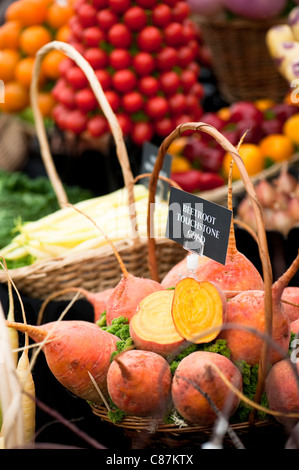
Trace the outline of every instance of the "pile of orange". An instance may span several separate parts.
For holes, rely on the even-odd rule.
[[[17,0],[10,4],[6,11],[5,22],[0,28],[0,78],[4,83],[4,103],[0,103],[0,110],[9,113],[20,112],[29,105],[29,92],[32,76],[36,52],[43,46],[53,40],[68,42],[69,30],[68,21],[73,16],[72,0],[68,0],[59,3],[55,0]],[[39,102],[41,111],[45,117],[50,115],[55,103],[50,90],[51,84],[59,78],[59,64],[65,55],[55,50],[48,53],[43,60],[40,76]]]

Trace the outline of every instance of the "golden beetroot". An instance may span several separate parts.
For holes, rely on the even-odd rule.
[[[234,222],[232,219],[230,230],[226,260],[225,265],[211,259],[201,266],[196,280],[203,281],[209,281],[217,283],[221,287],[223,291],[245,291],[254,289],[263,290],[264,288],[264,283],[260,274],[252,262],[242,253],[237,249],[234,228]],[[232,189],[229,183],[228,194],[228,209],[232,210]]]
[[[173,290],[166,289],[152,293],[143,299],[140,303],[135,314],[130,321],[130,335],[136,348],[146,350],[152,351],[161,355],[166,358],[169,356],[175,357],[181,350],[188,346],[188,342],[177,331],[174,324],[171,311],[174,293]]]
[[[107,374],[110,363],[110,359],[112,352],[116,351],[116,343],[119,338],[107,332],[102,330],[94,323],[78,320],[70,321],[55,321],[39,326],[26,325],[22,323],[7,321],[7,326],[12,327],[21,332],[26,333],[37,343],[45,341],[43,348],[48,366],[55,377],[63,386],[77,396],[84,399],[100,404],[102,400],[89,375],[90,373],[103,394],[107,396]]]
[[[285,311],[289,318],[290,322],[292,322],[298,319],[299,319],[299,287],[291,286],[284,288],[282,295],[282,300],[284,304]]]
[[[114,288],[108,288],[100,292],[95,293],[91,292],[86,292],[86,296],[89,302],[93,305],[94,311],[94,321],[97,322],[102,314],[106,309],[107,307],[107,303],[110,297],[114,290]]]
[[[225,295],[217,285],[213,283],[204,281],[200,282],[192,278],[187,277],[178,282],[174,290],[174,295],[172,305],[172,314],[173,322],[179,334],[187,340],[194,343],[206,343],[212,341],[217,337],[226,318],[226,302]]]
[[[216,353],[200,351],[196,351],[185,357],[180,363],[177,368],[173,378],[172,389],[172,397],[174,405],[177,410],[188,422],[203,425],[210,425],[214,422],[216,415],[208,400],[204,395],[205,394],[221,412],[227,405],[226,413],[230,416],[235,412],[239,404],[239,399],[228,387],[223,381],[214,366],[218,367],[232,385],[240,391],[242,391],[242,377],[240,372],[230,359],[226,357]]]
[[[297,335],[299,334],[299,319],[296,320],[290,323],[290,326],[291,332]]]
[[[122,353],[111,364],[107,376],[108,392],[113,402],[119,409],[128,414],[143,417],[162,417],[171,409],[171,388],[172,378],[169,365],[163,357],[151,351],[133,350]]]
[[[134,314],[139,303],[145,296],[155,291],[164,289],[159,282],[150,279],[135,276],[129,273],[122,259],[113,243],[97,224],[87,215],[77,207],[69,205],[85,217],[89,219],[92,224],[99,230],[111,247],[120,267],[122,273],[122,277],[111,293],[109,291],[105,302],[106,312],[106,319],[107,325],[111,325],[113,319],[122,316],[130,320]],[[87,297],[94,307],[95,311],[95,318],[99,318],[103,311],[99,311],[103,306],[102,299],[103,293],[97,293],[94,294],[84,289],[76,288],[71,288],[63,290],[48,297],[41,308],[42,311],[48,302],[58,295],[70,291],[78,291]],[[103,295],[106,296],[107,292]],[[40,312],[40,316],[43,314]]]
[[[273,365],[267,376],[265,383],[265,391],[269,404],[269,409],[283,413],[298,413],[299,417],[299,392],[297,383],[295,373],[288,359],[284,359]],[[283,424],[293,425],[297,422],[299,418],[293,418],[285,416],[275,416],[278,421]],[[299,374],[299,362],[297,358],[297,364],[293,364]]]
[[[227,302],[227,322],[236,324],[237,328],[225,329],[221,332],[220,336],[227,340],[227,346],[231,350],[232,360],[245,360],[248,364],[253,365],[259,363],[263,341],[258,335],[238,328],[238,325],[253,329],[263,334],[265,330],[265,311],[264,307],[265,295],[264,291],[253,290],[251,291],[241,292]],[[299,266],[299,254],[286,272],[272,285],[272,303],[273,307],[272,328],[272,339],[286,354],[288,350],[290,338],[290,322],[285,310],[285,305],[281,300],[283,291],[296,272]],[[283,358],[280,353],[272,347],[270,351],[269,359],[272,364]]]
[[[166,288],[173,287],[177,284],[177,282],[183,278],[188,276],[188,271],[187,255],[186,257],[174,266],[171,269],[165,276],[161,282],[161,285]],[[197,276],[203,264],[209,260],[209,258],[205,256],[198,256],[198,267],[195,272],[195,276]]]
[[[160,283],[150,279],[137,277],[127,272],[122,278],[115,288],[108,301],[106,307],[106,319],[107,325],[111,325],[113,319],[122,316],[126,318],[130,321],[135,313],[139,304],[145,297],[154,292],[164,290]]]
[[[108,288],[102,291],[98,292],[91,292],[84,288],[68,287],[70,288],[63,289],[48,296],[46,300],[42,304],[40,308],[37,320],[37,325],[41,325],[44,313],[44,312],[48,304],[52,301],[57,297],[68,294],[71,292],[76,292],[82,294],[89,301],[92,306],[94,310],[94,322],[96,323],[100,318],[106,309],[108,300],[114,289],[112,288]]]

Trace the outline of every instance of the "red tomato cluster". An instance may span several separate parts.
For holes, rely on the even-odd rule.
[[[124,135],[129,135],[138,146],[147,140],[151,140],[154,135],[165,137],[180,123],[198,120],[202,114],[201,100],[203,96],[203,87],[198,81],[199,65],[197,60],[200,46],[197,37],[197,28],[190,18],[190,8],[185,0],[99,0],[76,0],[74,4],[75,13],[69,24],[71,31],[70,43],[83,55],[93,68],[110,105],[117,117]],[[95,137],[99,137],[109,131],[109,126],[81,69],[71,59],[66,59],[60,65],[61,76],[52,91],[57,102],[53,116],[59,128],[80,134],[86,132]]]

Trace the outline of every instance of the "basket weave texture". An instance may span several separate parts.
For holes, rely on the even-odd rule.
[[[205,43],[210,49],[212,56],[212,66],[218,85],[219,90],[225,100],[229,103],[241,100],[248,100],[253,101],[266,98],[279,102],[284,98],[288,90],[288,83],[278,72],[266,46],[265,38],[268,30],[275,25],[283,22],[283,20],[254,21],[239,19],[229,20],[210,20],[194,14],[194,20],[201,27]]]
[[[44,300],[52,293],[63,289],[75,287],[84,288],[91,292],[99,292],[107,288],[115,287],[120,280],[122,274],[119,264],[109,246],[103,246],[97,249],[42,261],[29,266],[14,269],[10,271],[10,275],[21,292],[32,298]],[[114,243],[129,272],[133,275],[139,277],[150,277],[147,261],[148,251],[147,240],[141,240],[139,245],[133,245],[130,240]],[[180,245],[165,238],[156,239],[156,255],[159,262],[159,275],[161,280],[172,267],[186,256],[186,251]],[[5,282],[5,273],[0,273],[0,281]],[[72,294],[59,297],[68,299]]]
[[[161,420],[150,418],[144,418],[133,416],[126,416],[120,423],[113,423],[109,417],[105,405],[91,405],[92,412],[104,422],[122,429],[124,433],[130,440],[132,448],[149,448],[153,447],[170,448],[174,449],[179,447],[181,450],[185,448],[194,448],[203,444],[209,440],[214,430],[213,426],[202,426],[194,424],[187,424],[183,426],[180,424],[168,424]],[[254,433],[257,440],[261,433],[272,431],[279,425],[272,419],[263,421],[257,420],[250,424],[247,422],[234,423],[230,425],[232,429],[241,439]],[[230,437],[226,435],[223,440],[223,445],[228,448],[234,446]]]
[[[7,114],[2,114],[0,117],[0,169],[8,171],[18,171],[23,169],[27,161],[28,153],[28,141],[25,129],[21,122],[17,119]]]

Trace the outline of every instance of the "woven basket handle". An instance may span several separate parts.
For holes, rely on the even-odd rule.
[[[36,55],[30,91],[31,104],[35,120],[36,130],[40,145],[41,153],[49,178],[61,207],[68,202],[67,197],[60,179],[55,168],[49,146],[44,124],[44,120],[38,105],[38,83],[41,66],[42,61],[46,54],[53,50],[57,50],[62,52],[76,63],[82,70],[85,74],[100,106],[109,124],[116,146],[117,157],[121,167],[125,186],[128,192],[128,200],[132,229],[132,237],[135,241],[139,238],[136,228],[136,218],[134,194],[133,190],[134,186],[134,181],[124,140],[121,128],[117,119],[91,66],[75,48],[67,43],[56,41],[52,41],[39,49]]]
[[[170,145],[175,139],[180,137],[186,131],[202,131],[212,136],[223,148],[227,152],[231,155],[240,172],[245,188],[251,200],[257,224],[257,231],[259,252],[263,270],[263,275],[265,290],[265,333],[272,337],[272,288],[273,278],[266,234],[263,218],[263,213],[252,182],[245,167],[243,160],[236,148],[217,130],[213,126],[200,122],[190,122],[179,126],[168,136],[164,140],[159,148],[157,157],[149,183],[149,193],[147,223],[149,266],[151,278],[159,281],[157,266],[156,262],[155,239],[150,237],[151,230],[153,230],[153,217],[156,191],[158,176],[162,168],[165,156]],[[259,379],[257,391],[257,396],[259,400],[263,390],[267,369],[269,345],[265,342],[262,354],[259,371]]]

